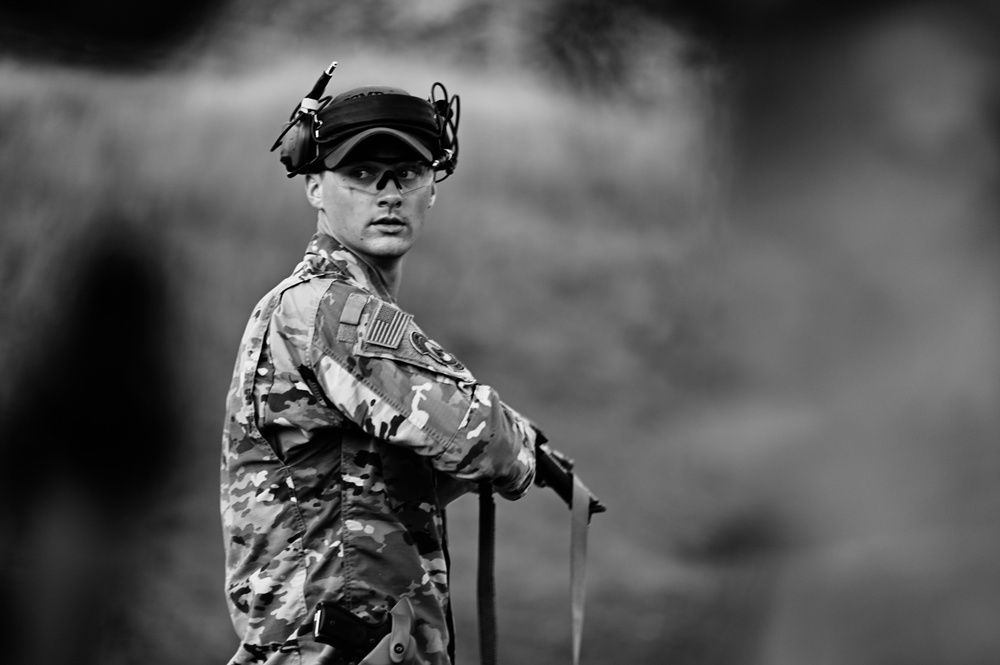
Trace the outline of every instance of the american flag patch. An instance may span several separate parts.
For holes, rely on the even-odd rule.
[[[367,328],[365,339],[367,343],[394,349],[398,347],[409,322],[413,316],[379,299],[378,306]]]

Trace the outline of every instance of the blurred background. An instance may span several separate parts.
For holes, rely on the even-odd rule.
[[[268,148],[291,110],[331,60],[339,61],[330,92],[370,82],[398,86],[423,97],[437,80],[462,97],[460,164],[441,187],[429,228],[409,258],[400,301],[429,333],[540,425],[610,508],[592,524],[584,662],[703,664],[983,664],[1000,662],[1000,226],[998,222],[998,9],[994,1],[910,2],[484,0],[261,3],[245,0],[128,3],[104,0],[57,12],[37,3],[7,2],[0,11],[0,442],[0,573],[7,597],[0,615],[6,657],[17,663],[208,664],[226,662],[237,646],[224,603],[217,475],[224,400],[240,334],[254,302],[293,268],[315,226],[314,213]],[[499,506],[497,569],[501,663],[570,663],[568,511],[550,490],[536,490],[520,502]],[[475,663],[475,499],[466,497],[449,509],[460,663]]]

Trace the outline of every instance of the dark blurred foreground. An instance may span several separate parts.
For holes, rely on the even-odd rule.
[[[671,533],[661,554],[701,570],[711,592],[697,598],[618,598],[606,589],[638,589],[625,569],[595,595],[613,608],[589,607],[585,660],[608,662],[624,653],[635,662],[766,664],[994,663],[1000,660],[1000,441],[1000,227],[998,215],[998,25],[992,4],[896,2],[835,6],[812,16],[793,3],[633,3],[622,6],[697,27],[713,63],[720,112],[717,174],[725,196],[719,212],[714,306],[724,324],[711,339],[713,354],[729,359],[727,384],[697,405],[672,434],[726,511],[689,529],[645,522],[644,531]],[[101,219],[90,221],[89,241],[61,237],[51,278],[36,283],[43,312],[7,320],[4,347],[8,378],[0,415],[4,444],[0,564],[12,600],[0,621],[20,663],[191,662],[162,647],[172,627],[157,623],[171,597],[144,577],[146,564],[155,564],[161,511],[181,463],[173,424],[185,420],[175,406],[186,395],[173,378],[178,331],[156,236]],[[606,25],[574,10],[614,13],[607,2],[552,2],[554,16],[574,17],[575,41],[556,31],[549,45],[574,72],[588,70],[584,36]],[[612,547],[604,520],[626,521],[640,509],[610,500],[611,513],[597,517],[592,548]],[[666,488],[645,500],[668,514],[704,514]],[[538,616],[525,616],[508,635],[501,626],[501,647],[540,625]],[[638,467],[656,458],[639,449],[603,458]],[[169,53],[197,21],[155,42]],[[117,55],[137,47],[109,35]],[[72,42],[71,23],[60,22],[59,40]],[[628,31],[600,43],[613,52]],[[5,271],[17,272],[14,255],[5,252]],[[586,478],[603,497],[602,482]]]
[[[6,600],[0,622],[8,662],[58,664],[140,661],[135,635],[147,576],[161,522],[158,507],[170,499],[165,492],[177,463],[178,386],[172,371],[173,309],[154,241],[116,221],[100,220],[89,235],[54,253],[55,269],[31,298],[49,302],[53,311],[47,315],[10,308],[29,327],[30,342],[13,343],[8,332],[4,366],[8,371],[0,422],[4,462],[0,476],[0,571]],[[27,344],[29,354],[17,358],[12,353]]]

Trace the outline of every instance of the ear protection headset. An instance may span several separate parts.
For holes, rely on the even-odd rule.
[[[329,151],[352,136],[368,129],[383,127],[401,131],[414,137],[429,149],[433,159],[431,165],[435,172],[444,174],[435,181],[442,181],[452,174],[457,164],[458,152],[457,132],[460,113],[460,101],[457,94],[449,98],[444,84],[434,83],[429,99],[425,100],[396,89],[376,89],[366,94],[350,95],[346,93],[337,97],[323,96],[326,87],[338,63],[333,61],[322,73],[311,90],[296,107],[270,150],[280,149],[280,160],[285,167],[289,178],[304,173],[320,172],[326,169],[323,159]]]

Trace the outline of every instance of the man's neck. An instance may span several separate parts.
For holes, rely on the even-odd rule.
[[[380,284],[393,301],[397,299],[402,277],[403,263],[404,256],[394,257],[388,257],[384,259],[362,257],[339,238],[333,231],[332,226],[321,212],[318,218],[317,231],[335,239],[343,248],[351,253],[359,263],[367,267],[370,276],[379,280]]]
[[[381,279],[385,288],[394,301],[397,299],[402,277],[403,257],[400,257],[385,261],[376,262],[372,261],[367,261],[359,256],[359,260],[368,264]]]

